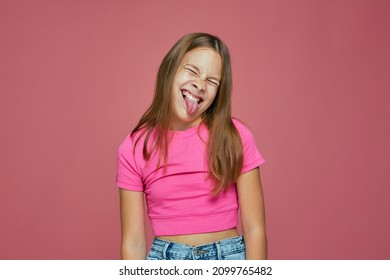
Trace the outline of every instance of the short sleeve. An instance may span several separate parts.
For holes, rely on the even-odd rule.
[[[117,166],[116,185],[121,188],[129,190],[138,191],[142,191],[144,190],[142,177],[139,169],[136,163],[133,142],[130,133],[121,144],[118,149],[117,162]]]
[[[259,166],[265,162],[265,159],[259,151],[256,145],[254,137],[251,131],[243,124],[237,120],[233,118],[233,122],[237,129],[241,137],[243,148],[244,155],[243,156],[243,166],[240,174],[245,173]]]

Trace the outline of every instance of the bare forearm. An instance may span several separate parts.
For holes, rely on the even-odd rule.
[[[266,260],[268,256],[267,244],[267,240],[265,232],[250,232],[248,233],[243,233],[244,237],[246,249],[246,259],[249,260]]]
[[[121,248],[121,259],[124,260],[145,260],[146,258],[146,243],[140,242],[141,243],[130,244],[132,243],[128,244],[122,243]]]

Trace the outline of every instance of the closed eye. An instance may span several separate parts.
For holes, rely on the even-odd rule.
[[[198,73],[194,70],[190,68],[184,68],[193,74],[197,75]]]
[[[219,87],[219,83],[213,80],[207,80],[214,86]]]

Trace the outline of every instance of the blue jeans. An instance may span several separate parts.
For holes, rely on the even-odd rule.
[[[154,238],[150,251],[147,257],[147,260],[246,260],[245,249],[245,244],[242,236],[238,236],[232,238],[224,239],[216,242],[195,246],[191,246],[180,243]]]

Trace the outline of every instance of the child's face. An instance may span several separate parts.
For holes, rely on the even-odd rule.
[[[178,68],[173,80],[172,98],[174,115],[172,122],[172,130],[184,130],[199,124],[201,120],[202,113],[206,111],[215,99],[221,81],[222,63],[221,56],[213,50],[205,47],[201,47],[188,52],[184,57]]]

